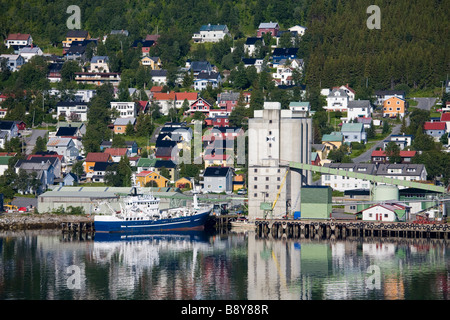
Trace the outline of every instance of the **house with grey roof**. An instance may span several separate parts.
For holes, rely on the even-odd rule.
[[[34,46],[29,46],[31,47],[26,46],[28,47],[24,47],[19,50],[19,55],[20,55],[24,58],[25,62],[28,62],[32,57],[37,56],[35,55],[42,56],[43,55],[43,51],[38,47]]]
[[[271,21],[269,22],[263,22],[259,24],[257,31],[257,37],[262,37],[264,34],[269,33],[270,33],[272,37],[277,37],[278,33],[280,28],[277,22],[273,22]]]
[[[5,59],[7,67],[13,72],[18,71],[23,64],[25,64],[25,58],[18,54],[1,54],[0,56],[0,60]]]
[[[356,118],[367,118],[371,117],[371,116],[373,109],[369,100],[353,100],[348,102],[347,111],[347,121],[350,121]]]
[[[321,182],[322,186],[331,186],[334,190],[343,191],[357,189],[370,189],[370,181],[363,179],[342,176],[331,174],[327,174],[323,173],[321,177]],[[375,164],[358,163],[326,163],[322,166],[327,167],[334,169],[365,174],[374,175],[376,174],[377,168]]]
[[[427,177],[427,172],[425,166],[422,164],[412,164],[408,163],[398,164],[381,164],[355,163],[325,163],[324,167],[371,175],[397,179],[405,181],[425,181]],[[344,191],[358,189],[370,189],[370,181],[366,179],[356,178],[323,173],[321,179],[322,186],[329,186],[338,191]],[[397,186],[402,189],[407,187],[402,186]]]
[[[231,167],[217,167],[211,166],[206,168],[203,174],[203,192],[206,193],[212,192],[213,193],[232,192],[233,188],[233,171]]]
[[[194,43],[215,42],[217,42],[221,40],[226,36],[230,36],[230,33],[227,26],[218,24],[216,25],[209,24],[207,25],[202,25],[198,33],[194,33],[192,38],[194,41]]]
[[[49,187],[47,186],[53,185],[55,177],[54,174],[54,168],[50,161],[50,160],[43,161],[37,162],[25,160],[19,160],[14,167],[18,175],[20,170],[24,170],[27,174],[31,174],[36,171],[36,177],[40,182],[40,186],[36,193],[41,193]],[[30,187],[30,189],[24,193],[32,192]]]
[[[165,69],[160,69],[156,70],[150,70],[151,79],[155,85],[163,85],[167,84],[167,70]]]
[[[349,101],[349,95],[344,91],[346,90],[334,88],[328,95],[326,99],[327,103],[327,106],[323,108],[329,111],[347,111],[347,109]]]
[[[64,158],[66,162],[74,161],[79,155],[79,151],[75,144],[75,143],[72,138],[55,137],[51,137],[47,143],[47,150],[56,152],[58,155],[62,155]]]
[[[194,90],[201,91],[205,89],[210,85],[213,89],[216,88],[223,82],[221,76],[219,72],[215,72],[211,71],[213,72],[201,72],[197,75],[195,80],[194,81]]]
[[[93,56],[91,59],[90,63],[90,67],[89,72],[104,72],[108,73],[110,72],[109,65],[109,57],[107,56]]]
[[[379,164],[377,170],[376,175],[383,176],[389,178],[394,178],[402,180],[411,181],[427,181],[427,173],[426,168],[424,164],[413,164],[409,163],[395,164],[391,164],[387,163],[385,164]],[[406,188],[400,186],[398,188]]]

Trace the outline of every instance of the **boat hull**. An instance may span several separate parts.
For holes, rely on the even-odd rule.
[[[129,220],[127,221],[119,219],[101,219],[101,216],[94,220],[94,224],[95,232],[104,233],[137,233],[157,231],[180,230],[203,230],[207,219],[211,210],[207,210],[207,211],[191,216],[175,218],[162,219],[154,221],[155,220]]]

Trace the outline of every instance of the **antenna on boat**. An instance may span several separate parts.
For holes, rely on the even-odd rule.
[[[198,209],[200,207],[198,206],[197,191],[195,189],[195,178],[192,178],[192,184],[193,200],[193,205],[194,209]]]

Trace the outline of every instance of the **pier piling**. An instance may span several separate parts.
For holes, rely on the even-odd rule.
[[[402,238],[444,239],[448,241],[450,229],[446,223],[424,224],[401,222],[382,222],[346,221],[337,221],[333,220],[325,221],[303,220],[296,221],[290,220],[269,219],[267,220],[256,220],[255,225],[258,237],[267,237],[270,235],[274,238],[315,238],[320,238],[325,239],[334,238],[345,239],[351,237],[358,237],[381,238],[385,237]]]

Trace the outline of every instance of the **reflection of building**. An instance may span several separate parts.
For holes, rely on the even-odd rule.
[[[255,237],[248,237],[248,283],[247,296],[248,300],[286,300],[311,299],[311,284],[308,279],[302,276],[301,263],[301,253],[304,247],[309,247],[302,244],[300,249],[300,244],[296,242],[267,241],[255,239]]]

